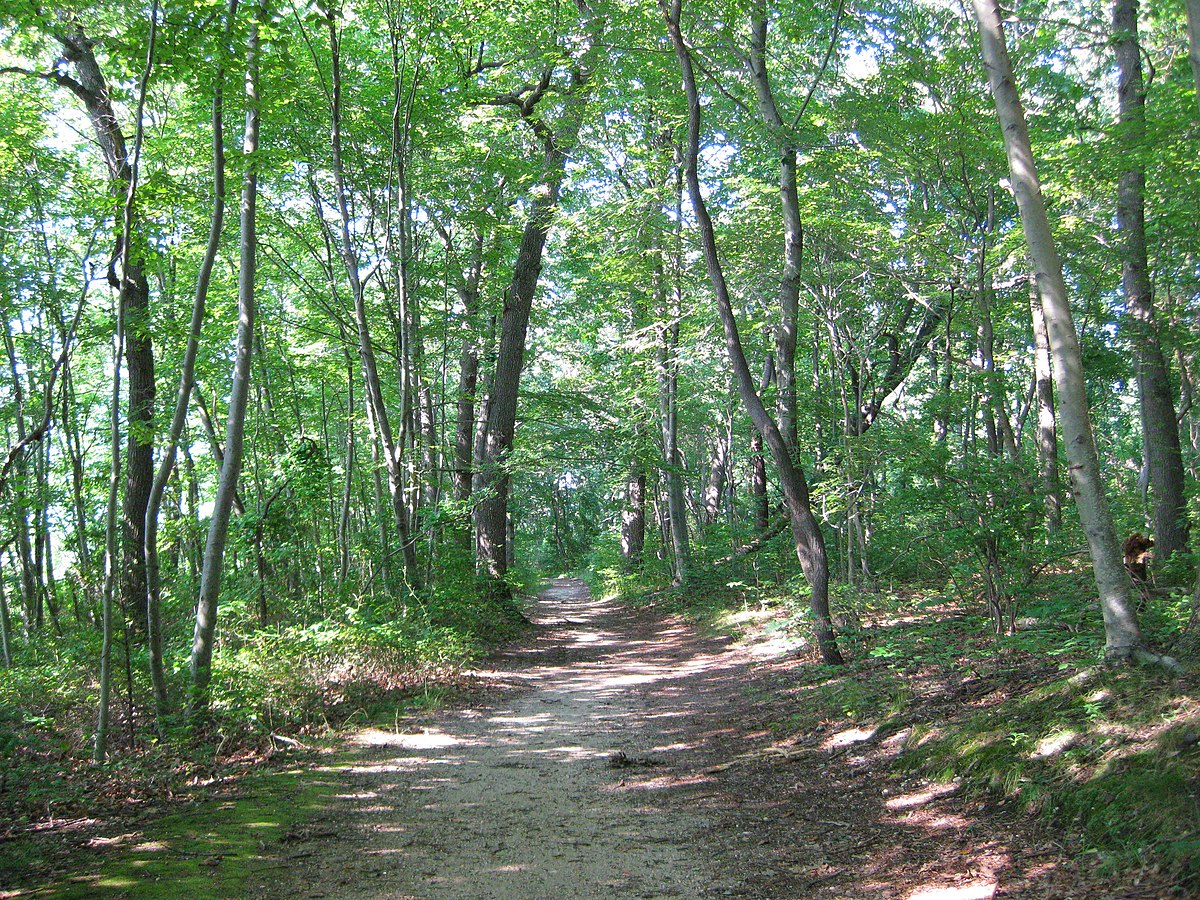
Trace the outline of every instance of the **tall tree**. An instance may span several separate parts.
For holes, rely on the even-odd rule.
[[[108,277],[118,296],[126,326],[125,357],[127,372],[127,441],[122,516],[121,604],[127,618],[143,631],[146,625],[145,515],[154,474],[153,457],[155,378],[150,315],[150,290],[144,267],[145,240],[138,234],[136,208],[132,207],[119,228]],[[78,26],[69,33],[55,34],[69,67],[56,67],[51,78],[72,92],[83,102],[106,164],[110,190],[123,203],[130,194],[133,171],[124,135],[112,100],[113,95],[95,54],[96,42]]]
[[[495,589],[503,593],[508,567],[508,499],[510,482],[507,467],[515,431],[518,397],[532,303],[542,270],[544,250],[566,172],[568,156],[576,142],[584,120],[588,88],[603,52],[599,39],[607,20],[581,0],[577,0],[581,32],[577,37],[578,55],[567,60],[570,70],[567,83],[558,87],[562,98],[557,119],[545,120],[539,107],[553,83],[555,68],[546,68],[537,81],[495,99],[495,104],[515,107],[523,120],[529,124],[541,145],[540,176],[528,202],[529,209],[510,283],[505,293],[496,363],[487,413],[481,469],[483,489],[476,511],[482,570]]]
[[[1116,214],[1122,249],[1122,284],[1136,355],[1139,404],[1145,462],[1151,487],[1156,555],[1164,561],[1176,553],[1187,549],[1188,531],[1184,473],[1178,427],[1168,369],[1155,314],[1145,226],[1145,166],[1139,161],[1146,139],[1145,96],[1138,23],[1139,0],[1116,0],[1113,9],[1113,37],[1118,68],[1119,132],[1126,167],[1118,183]]]
[[[982,56],[995,104],[1009,163],[1011,181],[1043,305],[1059,399],[1064,440],[1077,508],[1087,537],[1104,621],[1107,658],[1116,660],[1154,656],[1145,647],[1132,601],[1130,581],[1122,562],[1122,554],[1100,472],[1085,390],[1082,356],[1069,303],[1061,263],[1048,220],[1024,111],[1016,86],[997,0],[972,0],[981,40]]]
[[[210,697],[211,665],[225,550],[234,499],[243,462],[243,445],[255,331],[255,282],[257,259],[257,219],[260,107],[259,83],[260,65],[260,25],[266,18],[266,4],[262,3],[255,10],[248,37],[245,89],[246,110],[242,152],[244,164],[239,223],[238,318],[235,357],[230,394],[224,455],[205,548],[190,664],[192,680],[192,713],[198,719],[207,715]]]
[[[186,347],[182,363],[175,406],[169,430],[163,445],[163,455],[153,482],[147,506],[145,529],[147,572],[147,633],[151,675],[157,717],[161,727],[167,711],[167,686],[164,667],[161,610],[161,571],[158,549],[159,516],[166,487],[175,465],[180,438],[183,433],[195,380],[195,369],[209,288],[221,241],[225,212],[224,83],[224,57],[219,54],[214,73],[211,113],[213,193],[208,241],[199,267]],[[229,35],[236,17],[237,0],[230,0],[220,54],[228,50]]]
[[[759,396],[742,347],[737,321],[717,248],[715,232],[703,193],[698,171],[701,125],[701,102],[690,48],[683,36],[681,25],[681,0],[660,0],[660,5],[680,67],[688,108],[688,135],[684,154],[685,172],[706,266],[724,331],[727,353],[741,400],[756,429],[761,433],[774,459],[789,512],[796,551],[812,593],[811,604],[816,641],[823,660],[828,664],[841,664],[843,659],[837,646],[829,610],[829,573],[828,558],[822,534],[811,507],[807,481],[802,470],[795,465],[784,437]]]
[[[334,182],[340,225],[340,251],[351,291],[360,357],[368,401],[381,443],[387,471],[393,521],[401,544],[406,582],[414,589],[420,589],[421,580],[405,497],[404,447],[396,439],[378,370],[374,346],[367,314],[365,281],[360,272],[360,260],[353,232],[354,226],[343,158],[342,119],[342,70],[339,27],[334,11],[326,13],[331,53],[331,90],[330,94],[331,144]]]

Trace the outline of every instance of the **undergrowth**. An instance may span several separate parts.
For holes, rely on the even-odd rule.
[[[97,700],[96,665],[100,650],[98,634],[88,627],[57,636],[36,636],[19,644],[10,669],[0,669],[0,839],[42,823],[77,817],[99,817],[153,799],[190,798],[283,750],[295,750],[348,723],[390,722],[409,708],[424,708],[460,684],[462,667],[490,646],[516,636],[526,624],[516,600],[444,591],[397,610],[347,605],[339,619],[258,627],[233,604],[227,608],[214,658],[210,717],[200,729],[190,725],[182,709],[189,685],[185,636],[177,633],[169,644],[169,685],[174,708],[163,733],[154,728],[146,653],[136,641],[115,651],[110,757],[104,764],[91,764]]]

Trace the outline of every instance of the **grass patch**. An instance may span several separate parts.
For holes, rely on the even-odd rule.
[[[982,709],[968,705],[939,722],[913,729],[897,762],[901,768],[939,780],[958,779],[969,792],[989,794],[1041,814],[1052,824],[1078,835],[1086,848],[1100,853],[1110,865],[1122,868],[1155,865],[1169,869],[1185,884],[1200,884],[1200,710],[1194,678],[1171,679],[1143,670],[1087,668],[1023,690],[1000,683]]]
[[[259,772],[239,781],[235,789],[225,791],[166,815],[150,808],[136,821],[123,821],[116,830],[102,823],[76,823],[60,828],[52,838],[28,834],[0,843],[0,872],[13,873],[1,886],[18,890],[13,896],[70,900],[105,897],[168,898],[223,898],[248,895],[270,882],[270,869],[297,828],[321,811],[333,787],[310,772],[292,771]]]
[[[528,627],[517,600],[475,593],[474,583],[457,592],[447,588],[412,603],[347,604],[336,621],[278,623],[264,628],[230,604],[214,657],[210,720],[194,731],[178,712],[162,736],[154,730],[144,647],[117,648],[109,761],[99,766],[90,762],[97,701],[96,668],[100,637],[84,626],[60,635],[41,634],[17,644],[13,668],[0,669],[0,893],[19,875],[49,873],[42,884],[76,893],[49,893],[44,896],[95,896],[128,890],[131,877],[141,886],[162,861],[179,857],[194,867],[197,853],[217,861],[195,873],[223,885],[206,893],[193,891],[172,874],[173,887],[162,896],[240,896],[234,885],[241,863],[252,856],[236,833],[242,830],[269,835],[305,814],[285,797],[306,795],[301,784],[287,787],[282,811],[272,811],[273,788],[254,789],[266,805],[252,799],[245,811],[214,805],[211,798],[261,770],[266,778],[284,750],[314,743],[351,725],[394,726],[403,716],[441,706],[468,681],[465,664]],[[169,689],[178,709],[189,695],[185,632],[168,635]],[[76,832],[93,835],[107,825],[146,837],[121,841],[100,852],[70,840]],[[63,846],[71,847],[68,861],[54,857]],[[173,849],[159,852],[150,845],[160,839]],[[206,830],[204,815],[215,815],[213,829]],[[220,841],[234,841],[233,850],[221,850]],[[179,838],[200,842],[183,848]],[[112,860],[130,856],[128,867]]]

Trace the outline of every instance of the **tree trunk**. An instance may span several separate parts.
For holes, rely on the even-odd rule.
[[[1056,533],[1062,525],[1062,498],[1058,457],[1056,421],[1049,344],[1044,315],[1036,278],[1031,278],[1029,294],[1032,326],[1035,348],[1035,390],[1037,410],[1036,442],[1039,470],[1044,500],[1044,519],[1048,533]]]
[[[29,482],[28,460],[26,453],[20,453],[12,464],[16,479],[14,523],[20,571],[21,596],[24,622],[36,627],[35,611],[40,590],[35,566],[29,516],[30,498],[34,493]],[[12,324],[6,316],[3,332],[11,377],[18,445],[26,444],[28,438],[25,421],[24,382],[20,370],[12,333]]]
[[[146,627],[145,603],[146,593],[144,522],[153,474],[153,417],[155,393],[154,363],[150,332],[149,287],[142,265],[141,249],[136,247],[132,195],[135,174],[107,85],[94,54],[94,41],[77,29],[73,34],[56,36],[64,50],[64,58],[73,68],[76,79],[59,70],[55,79],[83,101],[108,169],[110,191],[127,205],[127,212],[116,244],[108,281],[118,290],[126,325],[125,356],[128,375],[127,396],[127,462],[122,514],[121,604],[126,615],[140,631]],[[151,18],[157,23],[157,3]]]
[[[476,331],[475,320],[478,311],[480,283],[482,279],[484,235],[482,226],[476,225],[473,235],[467,272],[456,277],[456,291],[462,304],[466,327],[459,359],[459,374],[456,395],[456,411],[452,471],[452,497],[462,510],[468,509],[471,500],[474,474],[474,442],[480,356],[479,338]],[[464,555],[471,552],[471,528],[464,522],[454,526],[455,539]],[[449,257],[454,253],[453,241],[448,231],[440,229]]]
[[[1122,280],[1125,302],[1135,350],[1140,413],[1144,452],[1153,502],[1155,557],[1162,562],[1187,549],[1188,525],[1184,488],[1185,480],[1173,394],[1156,321],[1149,268],[1145,228],[1145,170],[1138,161],[1146,136],[1145,99],[1138,28],[1138,0],[1116,0],[1113,12],[1114,47],[1119,70],[1118,89],[1121,146],[1129,165],[1118,182],[1117,219],[1122,251]]]
[[[238,302],[239,315],[224,454],[204,555],[190,664],[192,679],[192,713],[197,718],[206,717],[210,699],[211,663],[224,556],[234,498],[243,460],[243,440],[255,331],[255,274],[257,258],[256,212],[259,135],[259,23],[267,16],[264,4],[259,6],[250,27],[247,51],[246,96],[246,119],[243,150],[245,168],[240,211]]]
[[[0,568],[0,660],[5,668],[10,668],[12,664],[10,647],[11,639],[10,622],[6,588],[3,572]],[[0,550],[0,567],[3,561],[3,554]]]
[[[92,561],[91,548],[87,530],[88,520],[84,494],[84,454],[78,421],[78,414],[70,365],[66,364],[63,370],[62,422],[66,449],[71,468],[73,510],[75,517],[76,550],[78,557],[77,569],[86,585],[91,577]]]
[[[341,253],[353,298],[360,355],[368,401],[381,445],[387,471],[392,514],[403,556],[406,582],[412,590],[420,590],[421,574],[417,563],[415,543],[412,538],[404,490],[403,449],[395,440],[379,376],[367,315],[364,284],[359,274],[359,260],[352,233],[352,219],[342,157],[340,39],[332,12],[328,21],[332,58],[331,68],[332,92],[330,100],[331,124],[331,141],[334,181],[341,227]]]
[[[670,534],[673,583],[678,586],[687,580],[690,567],[690,548],[683,478],[683,465],[678,446],[678,416],[677,412],[678,366],[675,350],[678,330],[678,323],[664,326],[658,354],[660,417],[664,463],[663,474],[666,499],[666,518]]]
[[[552,72],[546,71],[534,95],[516,103],[543,144],[542,175],[529,203],[530,210],[524,227],[511,281],[505,293],[497,359],[488,412],[482,472],[484,488],[475,512],[483,573],[496,591],[507,595],[506,578],[510,556],[507,537],[509,477],[506,467],[515,432],[518,395],[531,308],[542,267],[544,249],[564,179],[568,154],[575,145],[583,122],[586,100],[585,95],[600,48],[599,37],[606,19],[596,15],[587,22],[588,43],[572,70],[569,85],[563,90],[558,122],[551,126],[535,118],[537,101],[549,85]]]
[[[682,173],[677,171],[675,187],[675,289],[669,286],[665,267],[666,251],[659,228],[649,228],[655,302],[657,313],[666,320],[660,323],[656,365],[657,374],[664,485],[666,500],[665,519],[669,529],[673,585],[682,585],[690,575],[690,549],[685,498],[683,464],[678,445],[678,379],[680,363],[677,350],[682,312],[682,292],[679,279],[682,265]]]
[[[98,709],[96,730],[93,743],[93,759],[98,762],[107,759],[112,675],[113,610],[115,599],[118,561],[117,510],[122,467],[120,422],[121,360],[124,338],[124,324],[123,307],[118,297],[113,342],[113,379],[109,425],[110,453],[109,481],[105,517],[105,570],[101,601],[101,652],[98,677]]]
[[[210,281],[220,246],[225,212],[225,164],[223,122],[223,91],[224,69],[219,56],[215,71],[212,105],[212,138],[213,194],[208,241],[197,275],[196,289],[174,412],[164,447],[163,457],[151,487],[145,517],[145,547],[147,590],[147,639],[157,723],[161,731],[167,711],[168,698],[163,658],[161,613],[161,582],[157,543],[159,514],[165,489],[175,464],[179,441],[183,431],[194,383],[194,374]],[[222,45],[227,46],[236,12],[237,0],[230,0]]]
[[[720,515],[728,473],[730,450],[727,430],[723,428],[714,437],[713,441],[708,480],[704,488],[703,501],[703,511],[705,522],[710,525],[717,521]]]
[[[1049,225],[1023,109],[1018,95],[1004,35],[997,0],[972,0],[982,42],[982,56],[997,109],[1009,163],[1011,181],[1041,296],[1052,355],[1068,464],[1080,518],[1087,536],[1105,627],[1107,658],[1125,659],[1146,653],[1131,598],[1131,586],[1102,482],[1088,408],[1080,348],[1068,301],[1061,263]]]
[[[754,9],[747,66],[754,86],[761,118],[776,139],[779,155],[779,188],[783,229],[783,265],[779,283],[779,320],[775,333],[775,360],[778,391],[776,405],[779,428],[790,453],[795,454],[797,443],[797,392],[796,357],[803,233],[797,184],[797,148],[787,136],[790,130],[784,121],[774,97],[767,68],[767,40],[768,16],[765,3],[758,0]]]
[[[761,533],[769,527],[769,505],[767,491],[767,479],[762,435],[756,431],[751,439],[751,462],[752,466],[751,483],[751,495],[753,499],[754,523],[756,532]]]
[[[621,552],[624,570],[628,573],[636,573],[642,569],[645,540],[646,518],[645,502],[646,492],[646,477],[644,472],[636,470],[630,473],[626,487],[626,504],[622,514]]]
[[[838,649],[829,612],[828,591],[828,560],[822,535],[810,506],[807,482],[802,471],[794,465],[784,438],[759,397],[742,348],[737,324],[717,250],[714,230],[701,189],[698,172],[701,106],[690,50],[684,41],[679,22],[681,0],[673,0],[669,11],[664,0],[659,1],[679,63],[688,105],[688,141],[685,153],[685,172],[709,278],[714,292],[725,336],[728,355],[742,402],[756,428],[762,435],[775,461],[790,515],[796,551],[812,593],[811,604],[816,641],[825,664],[841,664],[843,659]]]
[[[1197,96],[1198,103],[1200,103],[1200,0],[1185,0],[1189,46],[1188,56],[1193,75]]]
[[[356,457],[356,412],[353,385],[355,379],[354,366],[348,348],[345,352],[347,371],[346,445],[345,452],[343,488],[338,519],[337,539],[339,555],[337,586],[339,592],[343,590],[349,575],[351,558],[350,547],[350,533],[353,490],[353,475]]]
[[[484,574],[501,592],[507,573],[506,530],[509,482],[505,461],[514,439],[520,378],[523,367],[527,332],[533,297],[541,272],[544,248],[564,174],[566,153],[552,140],[544,153],[545,178],[531,204],[531,210],[525,226],[511,283],[505,294],[496,367],[489,405],[482,467],[483,495],[476,508],[481,559]]]

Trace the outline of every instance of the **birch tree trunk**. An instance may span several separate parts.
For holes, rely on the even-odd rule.
[[[243,459],[243,439],[255,334],[255,276],[257,257],[256,213],[259,136],[259,23],[267,16],[264,4],[258,8],[248,37],[246,83],[246,117],[243,150],[245,169],[240,208],[239,272],[238,281],[238,326],[223,460],[204,555],[190,664],[192,680],[192,715],[199,718],[207,714],[210,697],[211,665],[219,596],[229,524]]]
[[[996,0],[972,0],[981,39],[983,59],[1005,143],[1012,184],[1043,305],[1061,411],[1064,442],[1077,507],[1089,546],[1105,629],[1107,658],[1114,660],[1153,656],[1146,651],[1131,599],[1131,583],[1123,565],[1122,554],[1101,477],[1088,408],[1080,347],[1068,301],[1061,263],[1051,232],[1022,105],[1017,90]]]

